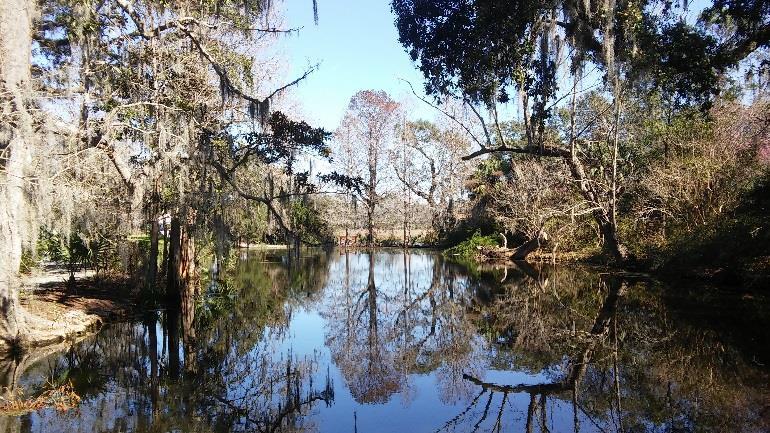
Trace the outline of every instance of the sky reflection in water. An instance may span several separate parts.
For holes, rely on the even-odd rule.
[[[585,268],[554,268],[523,265],[507,269],[468,269],[429,252],[314,253],[294,263],[279,254],[254,254],[241,259],[204,293],[204,299],[177,312],[154,312],[136,323],[112,324],[66,353],[44,356],[32,363],[22,363],[23,375],[7,379],[15,364],[5,361],[6,383],[16,382],[33,393],[48,380],[73,382],[83,399],[80,409],[62,414],[50,409],[20,417],[0,417],[0,432],[320,431],[325,432],[546,431],[762,431],[770,428],[767,363],[767,303],[761,299],[746,300],[717,290],[664,288],[654,283],[610,278]]]

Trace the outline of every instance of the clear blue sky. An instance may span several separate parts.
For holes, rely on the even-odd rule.
[[[309,120],[332,131],[337,126],[353,94],[362,89],[385,90],[397,99],[411,94],[407,85],[398,79],[402,78],[411,81],[417,91],[422,91],[422,76],[398,41],[397,33],[389,0],[318,0],[319,24],[314,26],[312,0],[285,0],[287,27],[304,27],[298,34],[285,37],[284,41],[286,52],[292,61],[292,76],[300,75],[309,65],[321,62],[320,68],[298,86],[295,92]],[[418,100],[413,106],[412,117],[434,117],[434,111]]]

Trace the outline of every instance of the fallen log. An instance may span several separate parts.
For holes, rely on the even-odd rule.
[[[546,233],[541,229],[536,236],[528,240],[518,247],[510,249],[505,245],[501,247],[493,246],[478,246],[478,259],[491,261],[498,260],[524,261],[532,253],[536,251],[547,242],[548,238]]]

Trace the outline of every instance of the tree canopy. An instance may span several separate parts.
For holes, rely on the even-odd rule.
[[[708,102],[719,90],[719,75],[751,53],[770,44],[770,6],[764,1],[715,1],[693,21],[685,19],[687,4],[668,0],[534,1],[394,0],[392,4],[400,40],[425,76],[427,93],[437,96],[452,94],[488,104],[509,101],[511,86],[541,101],[534,106],[535,114],[548,115],[544,101],[552,96],[557,85],[556,71],[563,53],[568,53],[573,73],[589,63],[598,65],[610,76],[622,70],[626,78],[645,83],[682,101]]]

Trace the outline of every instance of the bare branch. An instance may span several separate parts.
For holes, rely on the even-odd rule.
[[[469,107],[478,118],[485,135],[487,142],[488,147],[492,145],[491,137],[486,126],[486,123],[481,115],[475,107],[467,100],[463,100],[463,103]],[[486,146],[479,144],[482,148]]]
[[[213,160],[209,162],[215,169],[223,180],[232,187],[235,192],[244,199],[255,201],[265,204],[269,211],[274,215],[279,226],[287,233],[291,234],[292,237],[312,246],[318,246],[318,243],[309,242],[305,240],[295,232],[290,229],[285,223],[281,215],[273,205],[273,198],[262,197],[252,194],[241,189],[234,180],[226,168],[217,161]]]
[[[293,86],[306,78],[318,68],[319,64],[313,65],[298,78],[276,89],[265,98],[261,99],[255,96],[247,94],[246,92],[234,85],[224,67],[220,65],[193,34],[187,28],[181,27],[182,30],[188,37],[199,52],[212,66],[217,74],[229,91],[239,96],[245,100],[255,104],[262,104],[274,97],[288,88]]]
[[[436,105],[432,103],[425,98],[419,95],[415,90],[412,84],[407,80],[400,78],[398,79],[404,82],[409,86],[411,91],[414,95],[416,97],[425,103],[443,114],[453,121],[458,125],[481,147],[485,147],[471,130],[464,124],[455,116],[442,109]]]

